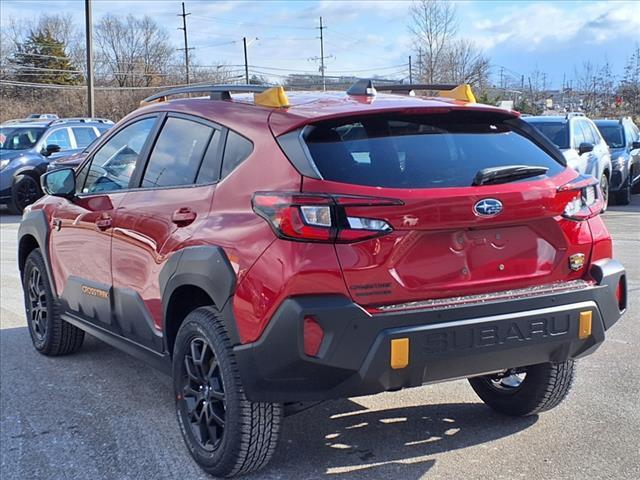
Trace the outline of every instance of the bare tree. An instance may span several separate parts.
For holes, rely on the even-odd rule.
[[[442,73],[446,81],[457,83],[467,83],[479,87],[480,91],[486,85],[490,70],[490,62],[487,56],[475,46],[473,42],[465,39],[460,39],[455,41],[443,51],[442,60]]]
[[[633,115],[640,117],[640,45],[636,44],[634,51],[627,63],[624,70],[624,75],[619,87],[619,93],[622,99],[624,109]]]
[[[95,35],[101,62],[101,73],[112,76],[115,80],[118,86],[140,87],[161,83],[163,78],[169,75],[169,64],[175,53],[174,47],[170,44],[167,32],[148,16],[139,19],[131,15],[123,18],[109,14],[102,17],[95,30]]]
[[[457,32],[458,22],[455,5],[451,2],[443,0],[416,0],[410,8],[411,20],[410,30],[413,34],[416,47],[419,52],[419,61],[422,78],[430,83],[442,81],[442,65],[447,50],[451,47]]]

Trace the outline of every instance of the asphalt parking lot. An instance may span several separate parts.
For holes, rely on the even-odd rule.
[[[630,307],[625,317],[609,332],[608,340],[599,351],[579,363],[578,376],[569,399],[558,408],[540,416],[514,420],[493,413],[481,403],[464,380],[399,392],[326,403],[286,419],[279,449],[269,467],[251,478],[287,479],[322,478],[481,479],[512,478],[541,479],[640,479],[640,260],[640,194],[630,206],[611,208],[604,217],[614,238],[615,256],[625,264],[628,272]],[[32,348],[23,311],[22,294],[16,262],[16,240],[19,218],[0,210],[0,313],[0,423],[1,479],[128,479],[209,478],[195,466],[183,445],[175,418],[169,378],[143,363],[89,337],[77,355],[59,358],[42,357]]]

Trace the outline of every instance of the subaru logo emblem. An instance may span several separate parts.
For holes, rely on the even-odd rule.
[[[478,202],[474,205],[474,211],[476,215],[483,216],[493,216],[499,214],[502,210],[503,207],[501,202],[496,199],[487,198],[489,199],[484,199]]]

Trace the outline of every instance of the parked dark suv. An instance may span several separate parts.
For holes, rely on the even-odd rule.
[[[41,174],[45,172],[49,163],[62,156],[67,156],[80,151],[112,126],[113,122],[103,119],[70,118],[66,119],[39,119],[28,119],[6,122],[0,125],[0,204],[6,204],[12,213],[21,213],[25,207],[42,196],[39,179]]]
[[[612,169],[610,152],[608,147],[594,123],[582,113],[568,113],[562,116],[535,116],[523,117],[524,120],[537,128],[562,151],[568,165],[579,173],[593,176],[599,180],[605,201],[605,211],[608,204]]]
[[[146,100],[151,103],[122,119],[78,168],[61,168],[42,175],[46,196],[26,209],[19,231],[19,261],[29,330],[34,347],[45,355],[66,355],[81,348],[85,332],[146,360],[172,376],[177,419],[188,450],[203,469],[220,477],[252,472],[268,463],[276,447],[283,415],[299,403],[372,394],[465,377],[482,400],[497,411],[515,416],[536,414],[557,406],[569,392],[574,374],[574,360],[595,352],[627,307],[626,271],[612,256],[612,241],[599,214],[604,204],[598,181],[568,168],[561,151],[515,113],[475,103],[467,85],[455,99],[379,94],[370,82],[359,82],[346,92],[297,92],[288,99],[282,89],[253,86],[195,86],[162,92]],[[431,90],[444,86],[386,85],[390,91]],[[203,92],[209,96],[168,101],[167,96]]]
[[[632,193],[640,193],[640,130],[629,117],[616,120],[596,120],[595,123],[608,145],[611,153],[612,172],[610,184],[610,191],[617,204],[626,205],[630,203]]]

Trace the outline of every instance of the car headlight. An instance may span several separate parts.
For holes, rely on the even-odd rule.
[[[1,160],[0,161],[0,171],[4,169],[8,166],[11,161],[10,159],[3,159]]]

